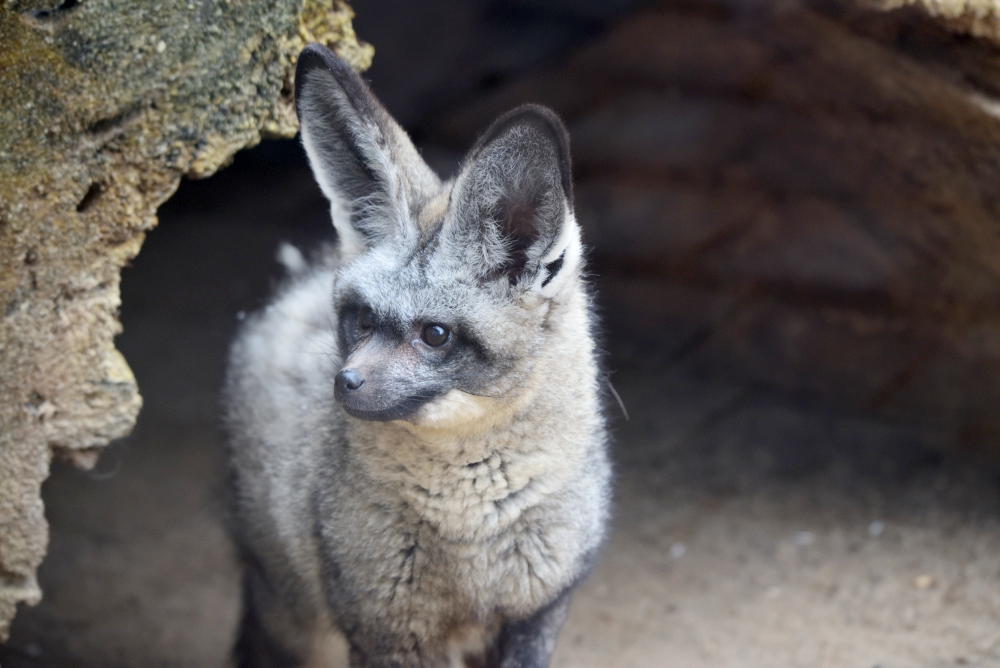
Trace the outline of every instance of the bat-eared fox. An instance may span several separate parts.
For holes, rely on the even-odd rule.
[[[329,201],[338,243],[309,261],[288,262],[292,275],[265,309],[246,319],[231,350],[225,401],[230,444],[234,528],[245,570],[244,616],[234,656],[244,666],[326,666],[330,638],[343,634],[353,668],[547,667],[574,588],[591,569],[605,532],[611,482],[590,299],[583,273],[583,250],[574,212],[567,131],[553,111],[526,105],[499,117],[476,142],[454,178],[442,183],[358,75],[324,46],[304,48],[297,63],[295,101],[305,149],[318,184]]]

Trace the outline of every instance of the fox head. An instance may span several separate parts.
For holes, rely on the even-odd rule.
[[[332,293],[342,367],[333,380],[336,399],[353,417],[378,421],[405,420],[419,426],[482,418],[494,402],[508,402],[521,394],[560,325],[552,321],[561,304],[573,303],[587,311],[581,276],[582,248],[573,208],[568,135],[555,113],[541,106],[522,106],[497,119],[472,147],[455,178],[443,183],[421,158],[408,137],[352,69],[323,46],[312,44],[303,49],[297,64],[295,96],[303,143],[318,184],[329,201],[343,260]],[[585,314],[581,328],[567,334],[589,341]]]

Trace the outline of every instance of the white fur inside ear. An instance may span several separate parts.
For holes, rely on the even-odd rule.
[[[564,287],[572,283],[581,265],[583,253],[582,241],[579,227],[573,214],[567,212],[559,237],[550,250],[541,260],[543,267],[552,263],[562,258],[562,263],[555,275],[550,278],[548,271],[541,271],[536,279],[535,287],[543,297],[550,298],[555,296],[562,291]]]
[[[351,223],[350,213],[345,206],[343,201],[339,196],[336,200],[331,198],[331,218],[338,235],[341,258],[348,262],[359,255],[365,250],[366,245],[363,237]]]

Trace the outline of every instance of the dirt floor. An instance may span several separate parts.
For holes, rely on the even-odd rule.
[[[766,390],[704,377],[695,370],[617,335],[615,304],[607,304],[606,319],[612,378],[631,419],[612,405],[618,483],[613,529],[600,565],[577,594],[553,664],[559,668],[704,667],[877,667],[1000,666],[1000,500],[997,467],[938,453],[933,436],[853,415],[841,415]],[[258,153],[206,184],[186,184],[124,279],[121,348],[135,370],[147,403],[133,436],[113,446],[90,473],[58,465],[43,490],[53,539],[40,575],[46,598],[39,607],[22,610],[0,655],[3,668],[38,666],[219,666],[225,664],[239,610],[239,568],[224,529],[224,452],[217,424],[217,393],[225,350],[240,313],[259,306],[278,268],[271,259],[278,239],[308,240],[326,233],[325,208],[300,165],[282,173]],[[269,169],[279,171],[257,182],[247,176]]]

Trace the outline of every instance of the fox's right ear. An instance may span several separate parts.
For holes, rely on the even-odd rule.
[[[406,134],[381,105],[361,78],[348,64],[322,45],[313,43],[305,47],[299,56],[295,77],[295,102],[304,146],[317,182],[331,204],[331,213],[344,256],[353,257],[383,240],[417,233],[410,219],[410,212],[423,192],[435,192],[440,186],[439,179],[422,160]]]
[[[535,290],[544,295],[554,295],[578,274],[582,261],[582,247],[573,209],[569,138],[563,123],[553,111],[541,106],[528,104],[513,110],[497,119],[473,146],[455,181],[450,218],[446,221],[466,264],[473,269],[482,283],[504,282],[521,290]]]

